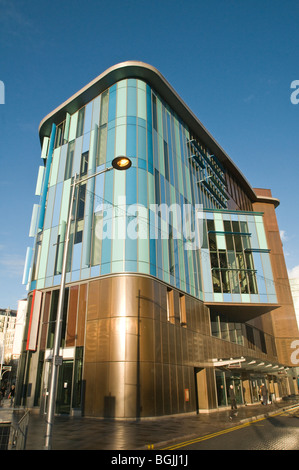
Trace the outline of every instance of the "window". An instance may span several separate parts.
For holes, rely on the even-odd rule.
[[[83,133],[84,125],[85,107],[84,107],[80,109],[78,113],[78,117],[77,126],[76,137],[80,137]]]
[[[267,350],[266,346],[265,335],[263,331],[259,331],[260,335],[261,349],[263,353],[267,354]]]
[[[173,290],[169,289],[167,289],[167,319],[169,322],[174,324],[175,322],[174,303],[174,294]]]
[[[248,325],[246,325],[246,334],[248,342],[248,346],[250,349],[254,349],[255,344],[254,341],[254,335],[253,328]]]
[[[56,131],[55,141],[54,148],[56,148],[62,145],[63,145],[64,141],[64,134],[65,120],[64,122],[57,126]]]
[[[107,89],[101,96],[101,104],[99,133],[98,134],[97,160],[97,166],[103,165],[106,161],[107,136],[108,109],[109,96],[109,92]]]
[[[74,154],[75,144],[75,140],[72,140],[74,141],[69,142],[68,146],[66,162],[65,175],[64,179],[66,180],[69,179],[72,175],[73,160]]]
[[[153,107],[153,126],[156,131],[157,129],[157,110],[156,97],[153,93],[152,97]]]
[[[221,338],[220,328],[220,324],[219,315],[212,312],[210,313],[211,330],[212,336],[214,336],[220,338]]]
[[[185,295],[180,294],[179,298],[180,316],[180,322],[181,326],[186,327],[187,325],[186,308]]]
[[[100,125],[98,138],[97,159],[97,166],[99,166],[105,163],[106,159],[107,139],[107,124]]]
[[[89,152],[88,150],[87,152],[83,153],[81,157],[81,162],[80,175],[81,177],[87,175],[88,168],[88,164]]]
[[[242,326],[240,323],[236,323],[229,320],[225,315],[216,313],[214,312],[210,312],[210,316],[211,332],[212,336],[237,344],[242,345],[245,343],[243,341]]]

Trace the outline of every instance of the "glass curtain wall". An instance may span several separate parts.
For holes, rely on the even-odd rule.
[[[127,79],[118,82],[76,112],[56,127],[56,136],[50,174],[43,231],[36,236],[35,254],[33,258],[33,275],[30,290],[51,287],[60,283],[65,236],[72,182],[75,174],[81,177],[94,174],[110,166],[115,156],[126,155],[132,160],[132,167],[126,172],[110,171],[90,179],[77,189],[69,247],[67,282],[74,282],[112,273],[131,272],[150,274],[181,290],[202,300],[223,301],[274,301],[275,292],[262,219],[252,215],[226,215],[218,208],[226,205],[224,170],[214,155],[191,135],[187,127],[165,102],[143,80]],[[200,222],[195,215],[195,207],[202,207],[204,215]]]

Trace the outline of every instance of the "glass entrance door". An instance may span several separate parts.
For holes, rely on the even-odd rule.
[[[71,402],[72,383],[73,367],[73,360],[65,360],[60,368],[58,382],[57,391],[56,412],[60,414],[70,414]]]
[[[229,397],[229,393],[228,393],[230,385],[233,385],[236,401],[237,404],[241,404],[244,402],[243,401],[242,380],[240,378],[231,376],[230,377],[226,377],[226,385],[228,396],[228,403],[230,404],[231,402]]]

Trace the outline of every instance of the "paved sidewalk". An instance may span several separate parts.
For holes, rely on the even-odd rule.
[[[238,406],[238,415],[230,420],[230,410],[226,410],[183,416],[155,418],[136,421],[109,420],[93,418],[60,416],[55,417],[53,429],[53,450],[137,450],[160,449],[172,443],[206,435],[236,426],[240,424],[274,414],[299,405],[299,397],[293,397],[266,406],[261,404],[244,406]],[[46,423],[45,418],[37,414],[31,413],[30,418],[26,450],[42,450],[44,446]],[[0,421],[12,421],[17,422],[22,416],[24,410],[13,410],[8,404],[4,402],[4,406],[0,410]]]

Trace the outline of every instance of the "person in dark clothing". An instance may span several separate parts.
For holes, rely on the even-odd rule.
[[[13,406],[14,402],[15,390],[15,385],[12,385],[10,391],[9,395],[10,401],[10,406]]]
[[[230,418],[232,421],[233,415],[237,415],[237,412],[234,410],[237,410],[237,407],[235,394],[233,385],[230,385],[229,391],[229,395],[231,403],[231,409]]]
[[[261,389],[262,403],[263,405],[267,405],[267,389],[264,383],[262,383]]]

